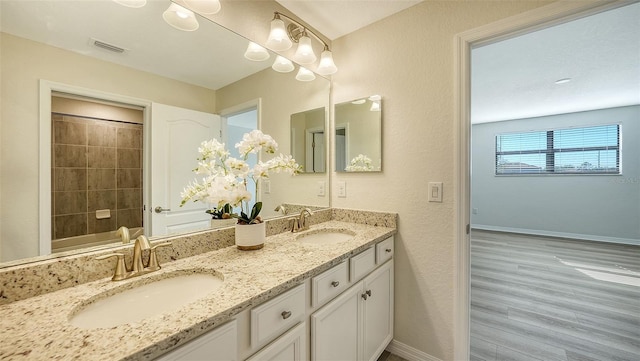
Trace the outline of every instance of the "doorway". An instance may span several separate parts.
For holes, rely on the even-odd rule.
[[[458,120],[457,127],[455,165],[456,192],[459,196],[456,201],[456,273],[455,318],[456,336],[455,359],[469,359],[469,353],[470,255],[471,193],[470,189],[471,159],[471,129],[470,117],[471,101],[470,96],[471,82],[470,61],[472,48],[527,33],[629,4],[628,2],[598,3],[564,3],[551,4],[520,15],[462,33],[455,37],[455,79],[456,93],[455,116]]]
[[[121,226],[127,227],[133,235],[143,233],[142,209],[143,183],[142,175],[143,145],[143,110],[139,108],[123,107],[119,104],[108,104],[92,99],[73,97],[63,94],[56,94],[51,98],[52,110],[51,121],[52,135],[52,173],[51,186],[52,212],[51,247],[53,253],[111,243],[117,236],[113,233]]]

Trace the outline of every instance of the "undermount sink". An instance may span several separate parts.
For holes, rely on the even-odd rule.
[[[321,229],[317,230],[313,230],[303,234],[298,235],[296,238],[299,242],[306,244],[325,245],[336,244],[341,243],[347,241],[351,239],[355,236],[355,233],[349,230],[339,229]]]
[[[150,283],[146,283],[105,297],[96,296],[97,301],[91,302],[72,313],[70,320],[71,324],[84,329],[108,328],[128,323],[136,322],[152,316],[178,310],[185,305],[204,297],[220,287],[223,282],[222,277],[209,273],[180,273],[172,277],[159,279]]]

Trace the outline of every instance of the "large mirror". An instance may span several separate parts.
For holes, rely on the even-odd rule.
[[[93,249],[101,243],[118,242],[117,229],[124,225],[131,228],[130,237],[143,233],[156,237],[212,227],[204,215],[200,228],[160,227],[168,232],[152,231],[152,226],[162,223],[157,217],[181,216],[190,212],[202,215],[207,206],[191,202],[180,208],[180,192],[168,191],[167,182],[180,188],[196,176],[190,172],[197,164],[197,148],[189,145],[187,155],[181,159],[172,149],[180,148],[181,137],[170,147],[155,138],[160,125],[154,115],[167,113],[175,128],[165,128],[167,140],[184,120],[204,116],[202,140],[218,137],[234,152],[233,146],[244,132],[257,128],[272,136],[279,144],[279,152],[286,153],[291,149],[290,120],[292,115],[311,109],[326,109],[329,103],[329,80],[318,76],[314,81],[302,82],[295,79],[295,73],[278,73],[271,69],[275,55],[264,61],[251,61],[244,58],[248,40],[198,15],[199,28],[191,33],[174,29],[163,20],[162,14],[170,5],[169,1],[150,1],[142,8],[127,8],[111,0],[79,1],[4,1],[0,3],[2,29],[0,43],[1,110],[0,153],[0,266],[44,259]],[[325,208],[329,206],[329,196],[316,191],[318,184],[328,184],[327,172],[304,176],[272,175],[268,187],[258,186],[258,196],[264,204],[263,219],[283,215],[274,209],[279,205]],[[69,228],[73,223],[57,222],[56,217],[81,219],[89,241],[70,242],[63,253],[45,254],[42,239],[54,237],[56,230]],[[114,120],[95,113],[77,114],[67,106],[70,100],[123,108],[136,112],[142,123],[141,130],[117,115]],[[151,167],[159,159],[164,160],[164,174],[183,173],[158,184]],[[80,129],[87,134],[83,144],[65,141],[79,135]],[[65,152],[55,153],[57,148],[64,148],[75,157],[73,161],[63,160]],[[67,134],[52,127],[55,120],[72,132]],[[97,240],[104,233],[117,237]],[[85,184],[88,188],[75,188],[71,183]],[[163,194],[162,202],[155,199],[154,193]],[[116,121],[116,126],[106,125],[102,121]],[[126,144],[125,149],[119,149],[113,144]],[[139,229],[131,219],[141,221]],[[141,176],[132,182],[134,173]]]
[[[378,94],[367,97],[340,103],[335,105],[335,156],[336,172],[382,172],[382,99]]]

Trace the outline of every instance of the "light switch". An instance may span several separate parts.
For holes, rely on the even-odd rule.
[[[442,198],[443,184],[442,182],[429,182],[428,185],[428,201],[431,202],[442,202]]]
[[[340,181],[338,182],[337,183],[337,196],[342,198],[346,198],[346,182],[344,181]]]
[[[325,182],[323,181],[318,181],[317,184],[317,196],[325,197]]]
[[[271,192],[270,185],[270,181],[268,180],[263,179],[262,181],[262,185],[264,194],[270,194]]]

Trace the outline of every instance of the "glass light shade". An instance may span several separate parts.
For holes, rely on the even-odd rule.
[[[296,76],[296,79],[300,81],[312,81],[316,79],[315,74],[309,70],[303,67],[300,67],[298,72]]]
[[[132,8],[140,8],[146,5],[147,0],[112,0],[115,2],[121,5]]]
[[[299,38],[299,43],[293,58],[295,61],[301,64],[310,64],[315,62],[317,58],[313,50],[311,43],[311,39],[308,36],[304,35]]]
[[[325,50],[321,53],[321,57],[318,68],[316,70],[318,74],[323,75],[329,75],[333,74],[337,72],[337,68],[333,60],[332,56],[332,52],[329,50]]]
[[[204,14],[215,14],[220,11],[221,7],[219,0],[184,0],[186,5],[187,5],[196,12]]]
[[[292,47],[292,42],[287,33],[285,29],[284,23],[281,19],[277,18],[272,20],[270,33],[266,45],[267,47],[275,51],[283,51],[287,50]]]
[[[179,5],[172,3],[169,7],[163,14],[163,18],[168,24],[177,29],[185,31],[193,31],[198,30],[199,24],[193,12]]]
[[[254,61],[262,61],[267,60],[270,56],[269,52],[263,47],[253,42],[249,42],[246,52],[244,54],[245,58]]]
[[[377,101],[373,101],[370,108],[370,111],[380,111],[381,109],[380,102],[378,99]]]
[[[277,57],[272,66],[272,69],[278,72],[285,73],[292,72],[295,68],[295,67],[291,61],[281,56],[277,56]]]

